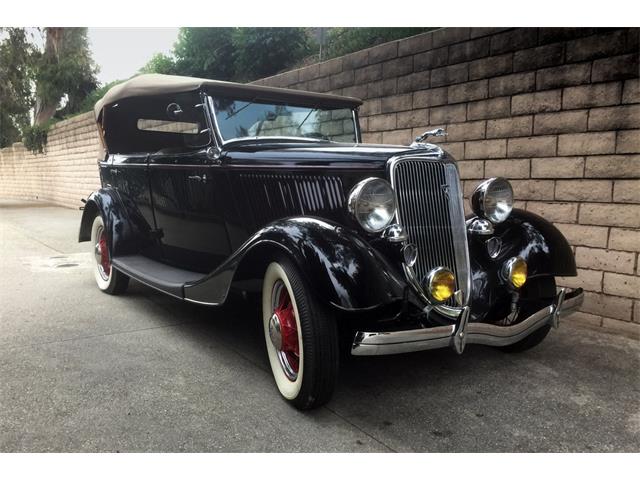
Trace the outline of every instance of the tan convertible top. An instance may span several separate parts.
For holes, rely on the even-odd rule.
[[[289,101],[297,103],[313,105],[339,107],[354,107],[362,104],[361,100],[350,97],[308,92],[296,90],[261,86],[205,79],[189,77],[157,74],[143,74],[135,77],[113,87],[95,104],[94,111],[96,119],[99,120],[103,108],[118,101],[126,98],[188,92],[202,90],[212,94],[237,95],[247,98],[277,101]]]

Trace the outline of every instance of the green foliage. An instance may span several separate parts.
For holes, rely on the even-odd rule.
[[[140,69],[140,73],[148,73],[171,74],[176,74],[176,66],[173,58],[161,53],[156,53],[142,69]]]
[[[333,58],[364,49],[383,43],[419,34],[433,29],[433,27],[412,27],[394,28],[388,27],[380,28],[376,27],[354,28],[335,27],[328,30],[325,47],[326,51],[326,57],[323,53],[323,59]]]
[[[0,89],[0,149],[20,140],[23,129],[30,124],[29,112],[33,106],[34,100],[32,92],[33,64],[34,58],[37,52],[30,42],[24,28],[0,28]]]
[[[227,27],[221,28],[189,28],[181,28],[178,38],[174,46],[174,51],[176,70],[184,75],[206,78],[212,78],[222,80],[230,80],[235,79],[235,69],[233,63],[233,59],[235,47],[232,39],[234,28]]]
[[[84,113],[92,111],[96,102],[102,98],[107,92],[112,87],[125,81],[126,80],[116,80],[93,90],[85,97],[78,107],[76,112],[68,116],[74,115],[78,113]]]
[[[235,29],[232,36],[234,52],[235,80],[249,81],[272,75],[286,69],[311,53],[309,40],[307,32],[302,28],[241,28]]]
[[[50,121],[43,124],[30,126],[26,126],[24,130],[22,139],[24,146],[34,154],[43,153],[47,142],[48,132],[54,122],[55,121]]]
[[[64,107],[55,113],[56,118],[62,118],[80,111],[80,107],[85,99],[97,86],[96,76],[98,69],[92,59],[87,37],[87,28],[61,28],[47,27],[47,42],[45,49],[37,64],[36,83],[36,95],[40,106],[54,105],[57,109],[63,97],[66,97],[66,103]],[[44,122],[49,118],[40,118],[36,111],[36,122]]]
[[[0,147],[10,145],[22,138],[29,149],[38,152],[43,151],[52,117],[58,119],[79,112],[84,100],[97,86],[96,76],[97,68],[91,57],[88,42],[86,28],[47,27],[43,30],[46,35],[45,47],[43,51],[36,47],[34,40],[28,33],[36,29],[14,28],[0,28],[0,113]],[[39,128],[30,127],[32,115]],[[65,103],[64,107],[59,109],[61,102]]]
[[[277,73],[295,64],[310,53],[310,40],[304,28],[261,28],[255,27],[230,28],[197,28],[187,27],[181,29],[173,50],[173,58],[162,54],[157,54],[141,69],[141,73],[157,73],[174,74],[223,80],[248,81]]]

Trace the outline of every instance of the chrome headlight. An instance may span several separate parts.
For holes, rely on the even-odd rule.
[[[509,181],[503,178],[492,178],[485,181],[478,186],[471,197],[471,205],[474,212],[478,216],[483,217],[495,223],[500,223],[507,219],[511,212],[513,207],[513,190]]]
[[[372,177],[359,182],[351,191],[349,195],[348,206],[349,210],[354,216],[361,226],[368,232],[373,233],[383,231],[391,222],[395,214],[396,208],[395,194],[390,184],[385,180],[378,178]]]

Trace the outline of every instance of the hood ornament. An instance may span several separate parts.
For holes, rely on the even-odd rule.
[[[421,135],[416,137],[414,141],[409,147],[416,148],[424,148],[427,146],[424,142],[427,138],[431,136],[438,137],[442,137],[447,136],[446,131],[442,128],[439,128],[425,132]]]

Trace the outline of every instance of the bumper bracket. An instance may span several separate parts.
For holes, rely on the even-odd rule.
[[[463,307],[455,324],[428,328],[390,332],[356,332],[351,350],[352,355],[361,356],[394,354],[440,348],[450,346],[459,354],[463,352],[466,345],[474,343],[495,346],[504,346],[516,343],[538,329],[549,324],[556,328],[559,326],[560,317],[568,314],[579,308],[584,298],[583,290],[579,288],[571,291],[562,287],[552,304],[534,313],[517,324],[504,326],[478,322],[469,322],[470,314],[470,307]]]

